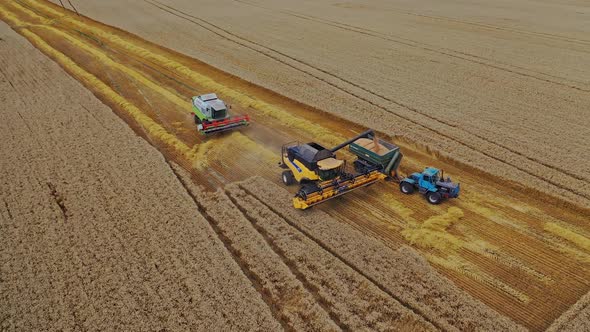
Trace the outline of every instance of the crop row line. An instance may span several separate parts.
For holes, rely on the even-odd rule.
[[[265,229],[259,225],[255,219],[250,216],[245,208],[234,198],[230,192],[226,190],[225,192],[227,196],[243,215],[261,235],[264,239],[269,247],[277,254],[289,269],[294,276],[303,284],[306,289],[314,298],[317,303],[327,312],[329,316],[334,322],[338,326],[345,332],[351,329],[341,321],[334,311],[330,309],[327,300],[320,295],[316,287],[309,283],[301,271],[299,271],[293,261],[286,257],[285,252],[274,243]]]
[[[215,233],[235,262],[240,268],[243,273],[251,283],[253,288],[259,293],[262,299],[268,307],[272,315],[280,324],[285,331],[293,331],[288,322],[284,319],[272,300],[264,290],[260,277],[253,272],[249,267],[247,263],[240,258],[240,252],[233,246],[232,242],[223,232],[218,225],[216,220],[207,213],[206,209],[192,193],[184,179],[176,170],[173,165],[172,166],[168,160],[165,161],[198,209],[199,213],[205,218]]]
[[[496,60],[469,53],[446,48],[437,48],[435,46],[414,40],[382,33],[374,30],[361,27],[336,21],[324,19],[302,13],[286,10],[278,10],[278,12],[291,16],[325,25],[331,26],[351,32],[365,35],[403,45],[416,48],[473,63],[503,71],[513,74],[535,79],[543,82],[550,83],[585,92],[590,92],[590,89],[581,88],[577,86],[543,78],[523,72],[514,70],[500,66],[501,65],[515,68],[558,79],[567,80],[566,78],[561,77],[510,64],[501,63]],[[252,6],[262,8],[273,12],[273,9],[269,8],[242,0],[232,0],[234,1]],[[498,64],[485,63],[485,61],[493,62]],[[470,59],[469,57],[481,60]]]
[[[434,319],[432,319],[419,308],[417,308],[395,295],[384,286],[376,280],[362,271],[344,257],[334,251],[326,245],[319,239],[300,227],[289,218],[273,207],[257,197],[257,196],[244,186],[239,184],[239,188],[243,190],[254,199],[265,206],[271,211],[281,218],[285,222],[311,240],[324,250],[330,254],[357,273],[368,280],[380,290],[395,300],[415,314],[421,317],[434,326],[439,330],[446,331],[447,329]]]

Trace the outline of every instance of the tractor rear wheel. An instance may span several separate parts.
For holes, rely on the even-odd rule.
[[[284,171],[283,170],[282,177],[283,183],[288,186],[293,184],[295,181],[292,171],[288,170]]]
[[[408,195],[413,193],[415,188],[414,189],[414,185],[408,182],[401,182],[400,185],[400,191],[405,194],[409,194]]]
[[[442,196],[437,192],[429,192],[427,195],[427,199],[430,204],[435,204],[433,205],[440,204],[442,201]]]

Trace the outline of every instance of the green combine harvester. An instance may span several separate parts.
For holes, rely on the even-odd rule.
[[[217,133],[230,130],[249,125],[250,119],[248,115],[230,116],[228,109],[228,106],[213,93],[192,97],[192,107],[194,115],[195,124],[196,124],[199,132],[207,134]]]

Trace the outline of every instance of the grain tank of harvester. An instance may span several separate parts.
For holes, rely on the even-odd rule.
[[[444,173],[436,168],[430,167],[426,167],[422,173],[414,173],[400,182],[400,191],[405,194],[412,194],[417,189],[421,194],[425,195],[429,203],[434,204],[440,204],[444,199],[451,198],[456,198],[459,196],[460,188],[460,184],[451,181],[450,177],[444,178]]]
[[[192,97],[192,108],[194,115],[195,124],[197,125],[198,131],[205,134],[209,134],[221,132],[234,129],[240,127],[249,125],[250,119],[248,115],[236,116],[229,116],[228,108],[224,102],[217,97],[215,93],[211,93],[199,96]]]
[[[376,138],[373,130],[368,130],[355,137],[344,142],[333,148],[328,149],[315,142],[307,143],[292,142],[282,146],[281,161],[280,166],[285,169],[282,174],[283,184],[290,185],[296,182],[300,184],[300,188],[293,200],[294,208],[305,209],[331,199],[348,193],[356,189],[370,185],[387,178],[397,178],[397,170],[403,156],[397,146]],[[335,152],[349,145],[349,150],[356,158],[353,163],[354,171],[348,171],[346,161],[337,158]]]

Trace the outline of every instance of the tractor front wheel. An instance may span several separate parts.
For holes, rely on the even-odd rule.
[[[400,185],[400,191],[403,193],[408,195],[413,193],[415,188],[414,189],[414,185],[408,182],[401,182]]]
[[[288,186],[293,184],[295,181],[292,171],[288,170],[287,170],[282,173],[282,180],[284,184]]]
[[[442,201],[442,196],[437,192],[429,192],[427,195],[427,199],[430,204],[435,204],[433,205],[440,204]]]

